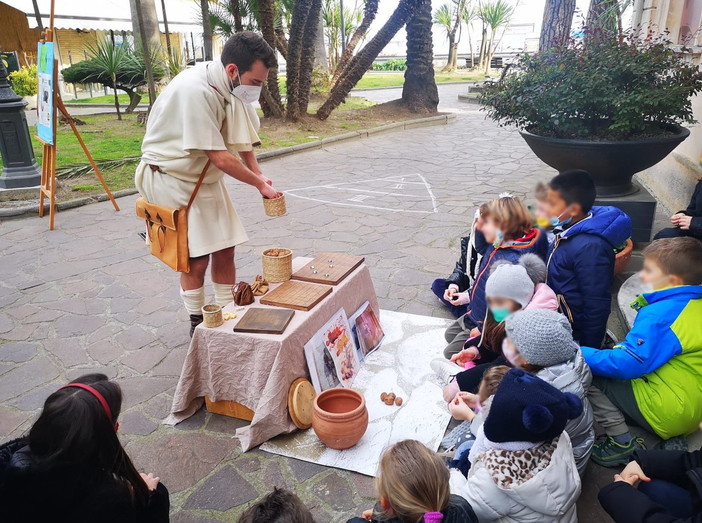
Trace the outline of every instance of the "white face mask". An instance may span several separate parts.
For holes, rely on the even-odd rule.
[[[661,290],[668,287],[670,285],[666,286],[662,285],[662,283],[669,279],[667,276],[664,276],[650,283],[642,285],[642,292],[647,293],[654,292],[654,287],[661,287],[657,290]]]
[[[243,85],[241,82],[241,79],[237,71],[237,76],[239,80],[239,85],[232,89],[231,94],[246,103],[252,104],[259,100],[261,94],[262,86]]]

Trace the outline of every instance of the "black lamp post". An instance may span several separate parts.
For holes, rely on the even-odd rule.
[[[14,93],[8,81],[8,73],[4,63],[0,59],[0,154],[2,158],[3,168],[0,178],[0,188],[17,188],[34,187],[40,185],[41,179],[41,168],[36,163],[24,110],[26,103],[22,98]]]

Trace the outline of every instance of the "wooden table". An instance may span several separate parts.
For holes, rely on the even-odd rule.
[[[233,328],[246,311],[238,311],[233,303],[224,308],[225,312],[235,313],[239,316],[217,328],[206,328],[202,325],[195,330],[175,393],[170,415],[164,422],[168,424],[177,424],[201,409],[205,395],[213,401],[227,400],[239,403],[254,413],[250,425],[236,430],[244,452],[277,435],[297,430],[287,412],[288,389],[295,379],[309,376],[304,353],[304,344],[342,307],[349,317],[368,300],[379,317],[378,302],[368,267],[364,263],[356,269],[310,312],[297,311],[283,335],[235,333]],[[293,270],[298,270],[312,259],[299,257],[293,260]],[[256,302],[248,307],[270,307],[259,303],[260,298],[256,298]]]

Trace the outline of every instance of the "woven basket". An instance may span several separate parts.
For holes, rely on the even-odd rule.
[[[281,216],[286,214],[286,204],[285,197],[282,193],[278,198],[270,199],[264,198],[263,201],[265,213],[267,216],[274,217]]]
[[[271,283],[287,281],[292,277],[292,251],[288,249],[269,249],[263,252],[262,257],[263,277]],[[269,256],[270,251],[279,251],[283,256]]]

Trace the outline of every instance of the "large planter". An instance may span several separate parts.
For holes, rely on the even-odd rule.
[[[324,391],[315,398],[312,422],[313,429],[321,441],[328,447],[338,450],[343,450],[354,446],[364,435],[368,425],[368,413],[363,395],[354,390],[345,388],[334,388]]]
[[[526,131],[519,132],[537,157],[560,172],[571,169],[583,169],[591,174],[597,187],[598,196],[604,197],[621,196],[634,193],[638,190],[632,183],[633,175],[658,163],[677,147],[690,133],[689,129],[679,126],[668,127],[674,134],[655,138],[627,141],[594,141],[575,139],[565,139],[539,136]]]

